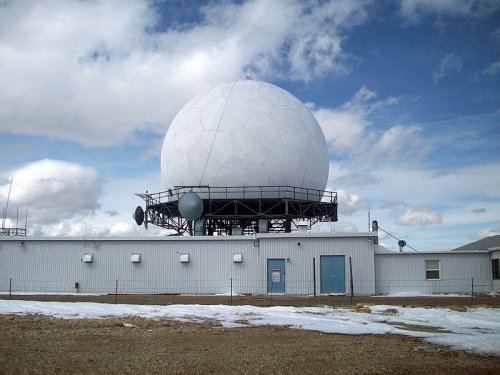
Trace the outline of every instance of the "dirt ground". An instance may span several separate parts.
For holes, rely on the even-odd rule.
[[[224,329],[217,323],[181,323],[164,319],[157,320],[128,317],[97,320],[65,320],[37,315],[18,316],[12,315],[0,315],[0,374],[45,373],[139,373],[220,374],[224,373],[265,374],[322,374],[326,373],[341,374],[500,374],[500,357],[480,356],[459,352],[404,336],[388,335],[369,335],[357,336],[329,334],[278,327],[262,327]],[[210,304],[227,303],[224,297],[189,296],[156,296],[156,304],[181,303],[203,303],[207,297]],[[143,303],[153,296],[117,296],[118,303]],[[294,305],[294,298],[273,299],[273,304]],[[480,305],[499,306],[498,299],[488,297]],[[114,302],[114,296],[92,297],[97,302]],[[334,303],[322,303],[316,299],[314,305],[340,305],[351,302],[338,300]],[[453,298],[453,306],[464,306],[466,298]],[[75,300],[70,296],[51,296],[51,300]],[[369,304],[386,304],[385,300],[371,298]],[[312,305],[311,300],[297,297],[303,305]],[[408,305],[427,305],[422,301],[412,300]],[[249,304],[248,297],[243,303],[233,300],[233,304]],[[125,327],[124,323],[132,324],[138,328]],[[390,304],[403,305],[392,299]],[[269,304],[266,298],[261,304]]]
[[[313,297],[309,296],[261,295],[242,295],[234,296],[196,295],[160,294],[152,295],[137,294],[129,295],[125,294],[111,295],[48,295],[33,295],[29,296],[23,295],[0,295],[0,299],[8,299],[46,301],[75,302],[119,303],[128,304],[156,304],[160,305],[177,304],[214,304],[268,306],[278,305],[295,306],[321,306],[346,307],[360,303],[373,305],[378,304],[406,306],[494,306],[500,307],[500,296],[479,295],[458,297],[448,297],[440,295],[425,297],[407,297],[361,296],[352,298],[342,295]]]

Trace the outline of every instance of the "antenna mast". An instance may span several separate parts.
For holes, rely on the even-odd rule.
[[[7,216],[8,208],[10,197],[13,180],[14,179],[11,179],[10,184],[7,200],[6,205],[2,222],[2,228],[5,228],[5,224]]]

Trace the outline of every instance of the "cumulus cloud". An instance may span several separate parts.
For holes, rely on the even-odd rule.
[[[500,8],[500,4],[495,0],[441,0],[437,1],[433,0],[402,0],[400,7],[400,14],[411,22],[418,22],[423,15],[438,15],[460,17],[482,17],[493,13]]]
[[[411,126],[395,125],[383,133],[379,139],[376,144],[376,148],[381,152],[385,154],[400,154],[406,149],[416,142],[417,138],[422,129],[416,126]]]
[[[342,46],[344,31],[367,20],[366,8],[370,1],[348,2],[323,2],[305,3],[293,0],[281,2],[260,0],[233,4],[227,2],[215,3],[200,9],[201,21],[197,24],[162,24],[154,2],[133,0],[125,1],[59,1],[47,2],[27,1],[8,1],[1,4],[0,42],[0,131],[40,135],[75,141],[88,146],[106,146],[120,144],[136,131],[150,131],[162,134],[181,105],[194,95],[218,82],[242,78],[244,72],[250,70],[263,79],[284,70],[293,80],[311,80],[332,71],[342,74],[348,69]]]
[[[396,224],[404,226],[420,226],[425,225],[438,224],[442,223],[442,216],[438,213],[431,210],[433,209],[426,207],[417,207],[415,208],[407,208],[401,216],[396,220]]]
[[[109,235],[115,237],[121,237],[136,236],[139,234],[139,230],[137,225],[131,223],[127,223],[122,222],[118,223],[117,223],[111,227],[109,231]]]
[[[478,233],[478,238],[480,239],[493,236],[500,235],[500,226],[498,227],[490,228],[482,230]]]
[[[4,183],[0,187],[0,201],[6,202],[11,178],[13,180],[9,206],[24,209],[29,209],[29,221],[36,223],[50,223],[80,215],[89,215],[99,208],[98,200],[101,193],[101,182],[97,172],[94,168],[64,161],[44,159],[30,163],[18,169],[3,174]],[[9,210],[8,214],[12,219],[13,211]]]
[[[87,221],[80,219],[70,219],[68,220],[63,220],[57,223],[46,224],[32,223],[28,223],[27,231],[29,236],[52,237],[81,237],[85,238],[98,237],[102,238],[111,237],[162,237],[173,233],[172,231],[160,227],[150,226],[149,230],[145,230],[144,227],[138,227],[135,223],[118,221],[109,225],[104,224],[97,226],[92,221]],[[12,227],[15,225],[8,221],[6,227]]]
[[[461,70],[463,66],[461,58],[454,53],[447,53],[441,60],[438,67],[432,72],[432,77],[435,83],[438,83],[441,79],[450,74],[457,72]]]
[[[42,235],[46,237],[97,237],[101,236],[106,235],[108,229],[95,227],[83,222],[75,223],[63,222],[58,223],[50,225],[42,229],[41,227],[35,226],[35,230],[36,234]]]
[[[366,135],[366,129],[369,127],[370,123],[366,117],[371,112],[370,101],[377,95],[372,91],[368,90],[366,87],[362,87],[354,96],[351,100],[345,103],[338,109],[328,109],[320,108],[314,111],[314,114],[321,126],[325,135],[326,140],[337,153],[348,153],[353,152],[355,146],[364,143],[363,140]]]
[[[337,189],[338,197],[338,210],[340,215],[346,214],[348,215],[360,210],[367,208],[367,204],[366,200],[362,198],[359,194],[352,193],[348,193],[348,192],[342,189]]]
[[[430,149],[431,145],[426,145],[420,137],[422,129],[418,126],[397,124],[390,126],[386,129],[381,131],[374,128],[370,119],[371,114],[398,103],[399,99],[395,97],[390,97],[381,100],[377,100],[377,94],[363,86],[350,100],[335,109],[318,108],[313,111],[324,132],[327,141],[332,152],[337,155],[366,166],[375,164],[388,159],[395,160],[416,160]]]

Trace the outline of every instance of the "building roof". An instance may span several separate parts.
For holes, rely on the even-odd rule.
[[[398,251],[390,250],[380,245],[374,245],[374,251],[375,255],[395,255],[408,256],[431,255],[444,255],[449,254],[453,255],[458,254],[489,254],[492,249],[461,249],[461,248],[453,250],[428,251],[404,251],[402,252]]]
[[[496,236],[487,237],[471,243],[462,246],[454,249],[451,251],[460,251],[483,250],[500,250],[500,235],[494,235]]]
[[[373,232],[343,232],[315,233],[294,231],[289,233],[259,233],[255,235],[215,236],[169,236],[147,237],[42,237],[20,236],[0,236],[0,241],[16,241],[20,242],[29,241],[222,241],[239,241],[243,240],[252,241],[256,239],[265,239],[306,238],[371,238],[375,236]]]

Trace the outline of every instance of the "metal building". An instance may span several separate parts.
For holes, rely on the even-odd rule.
[[[483,293],[493,291],[500,291],[500,285],[495,283],[492,274],[492,253],[488,251],[430,252],[408,253],[381,251],[375,251],[375,265],[376,281],[375,290],[377,294],[386,294],[405,293],[420,294],[465,293]]]
[[[293,232],[275,234],[271,233],[252,236],[173,237],[121,239],[115,238],[89,239],[15,237],[0,237],[0,291],[36,293],[166,293],[211,294],[288,294],[293,295],[350,294],[361,295],[400,293],[460,293],[500,291],[500,283],[494,269],[500,257],[500,250],[414,253],[400,253],[388,252],[376,244],[377,232],[353,233],[323,233]]]
[[[295,234],[259,234],[255,236],[195,237],[181,237],[122,239],[15,238],[11,237],[2,238],[0,242],[0,289],[4,291],[10,287],[19,292],[63,292],[114,293],[117,282],[120,293],[241,293],[262,294],[269,293],[292,294],[336,293],[345,294],[350,287],[350,264],[353,271],[353,286],[355,294],[371,294],[375,292],[374,283],[360,282],[366,279],[374,280],[372,233]]]

